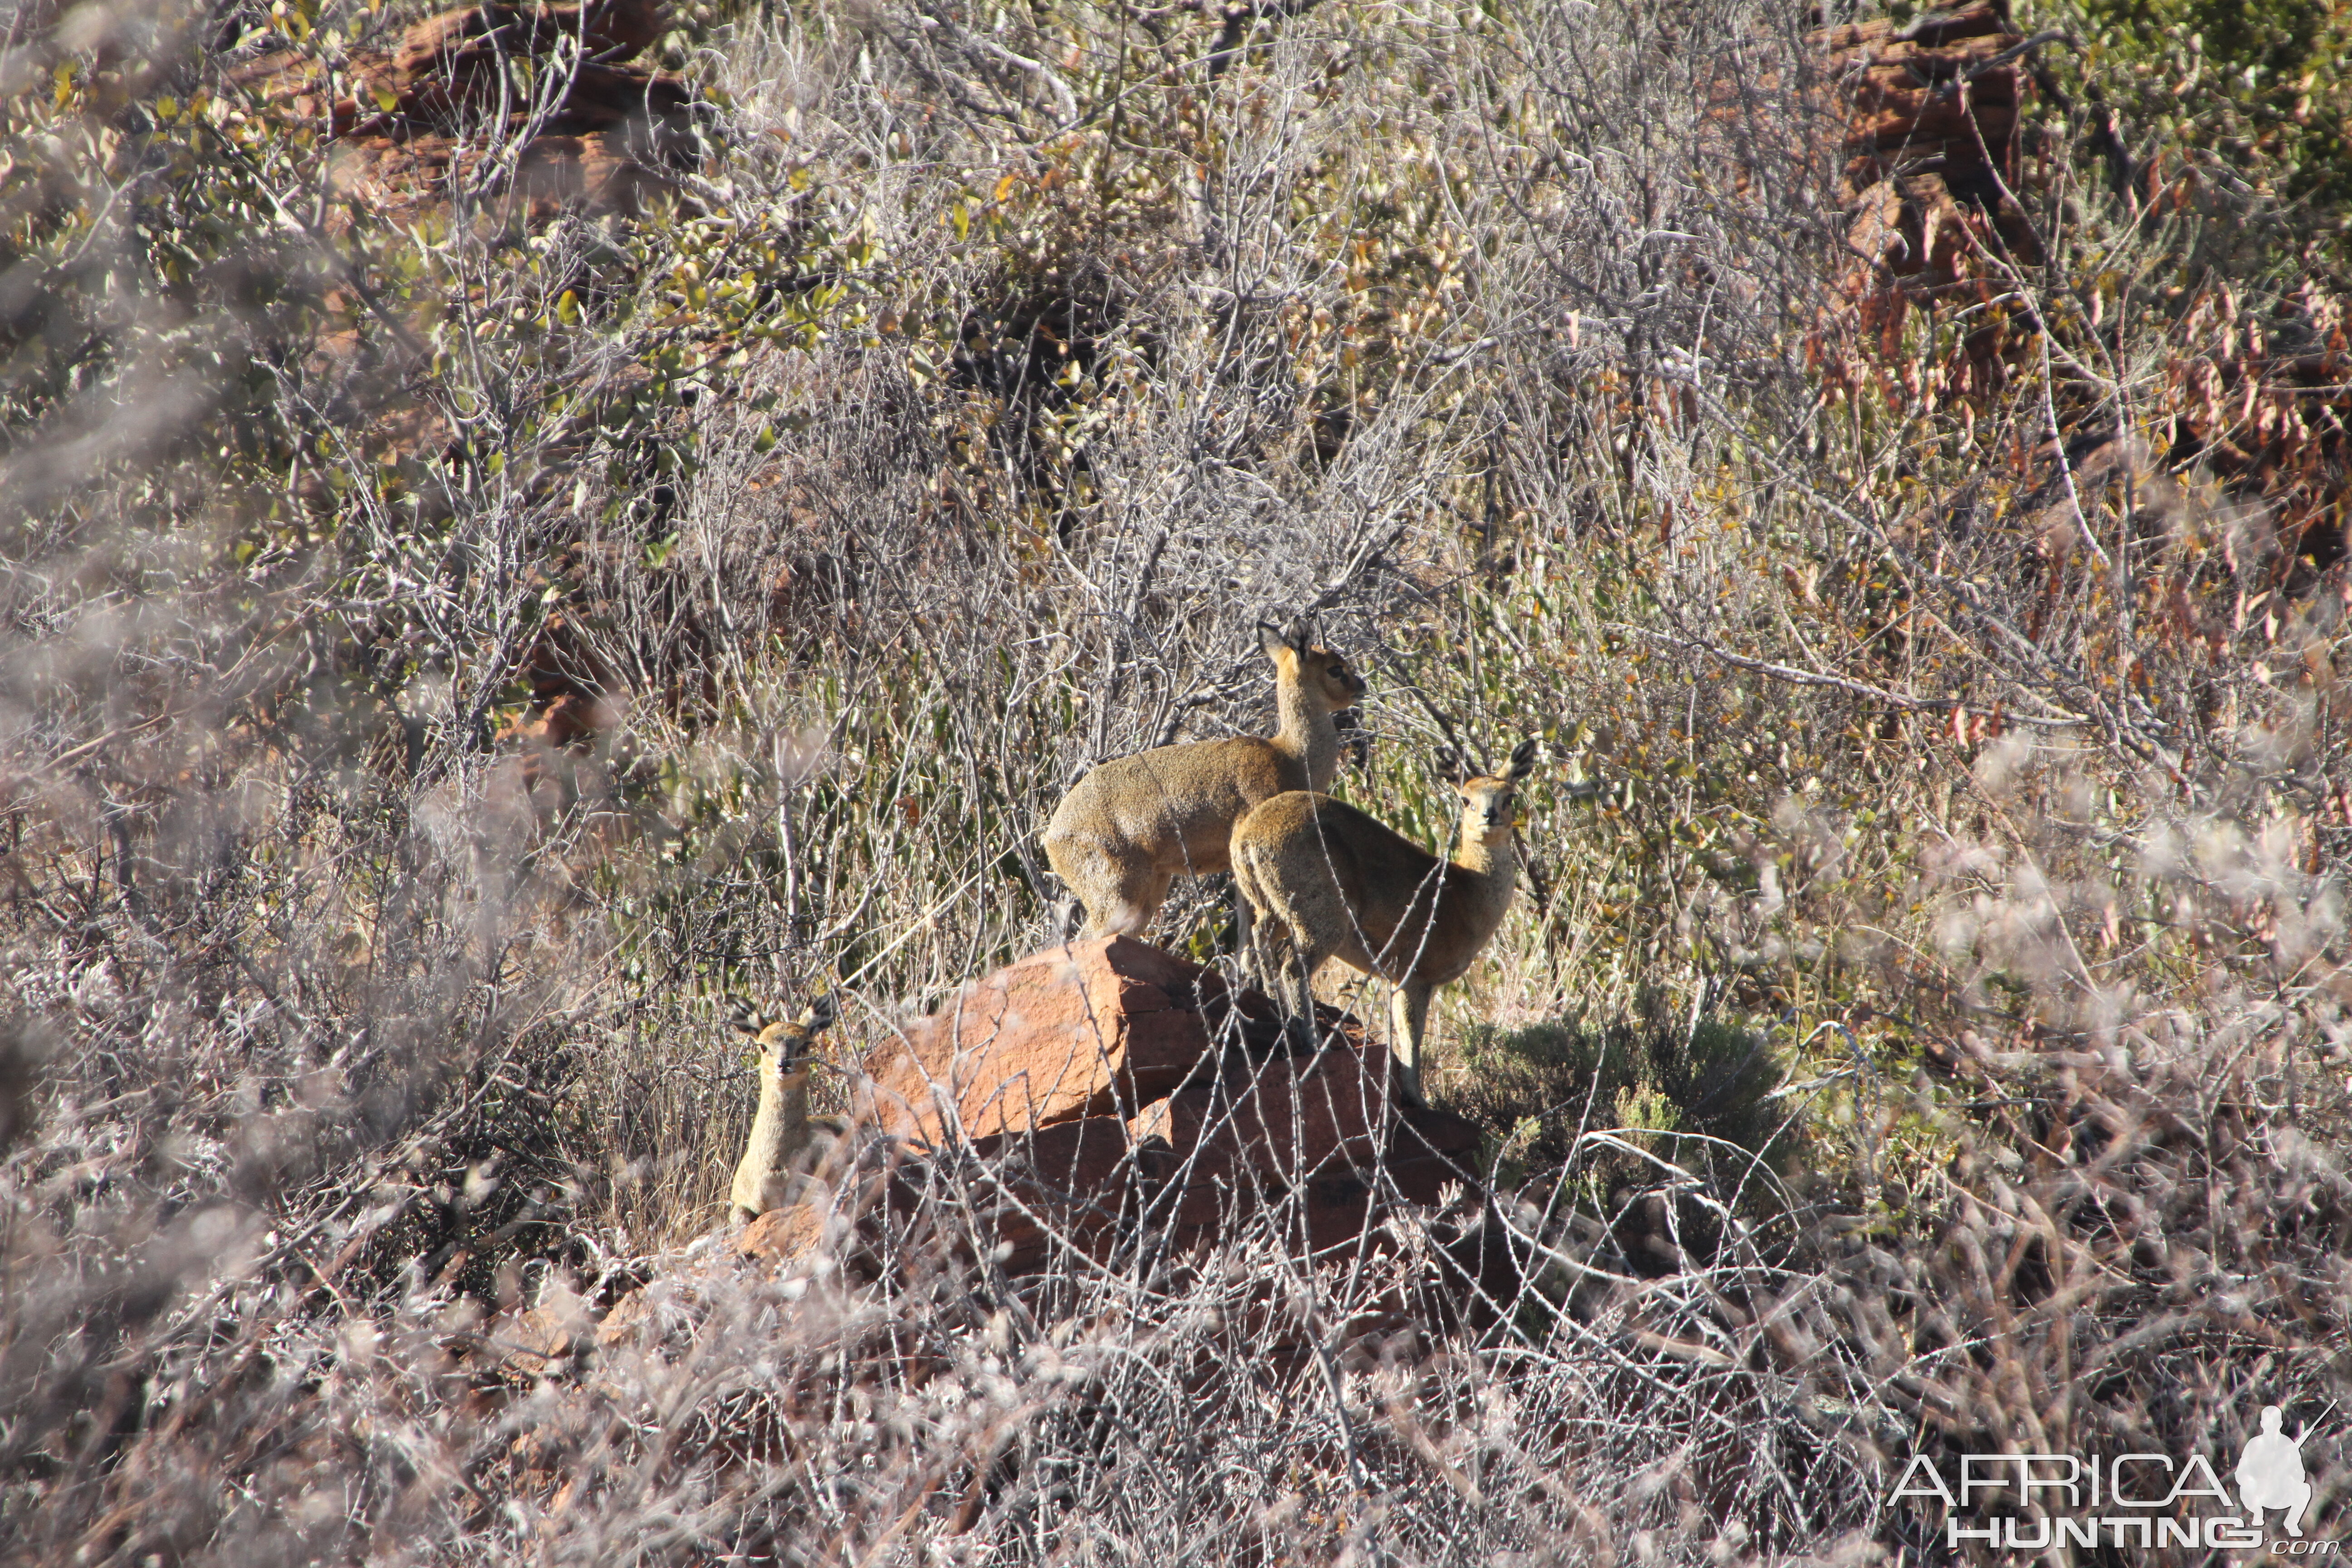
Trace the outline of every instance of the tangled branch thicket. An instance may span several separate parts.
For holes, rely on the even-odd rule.
[[[1883,1500],[1916,1455],[2237,1452],[2268,1403],[2312,1422],[2310,1535],[2338,1534],[2352,1491],[2352,1067],[2344,874],[2352,837],[2344,614],[2341,294],[2287,249],[2258,185],[2183,174],[2096,98],[2050,75],[2011,163],[1900,267],[1849,243],[1856,201],[1914,201],[1916,184],[1843,190],[1847,101],[1801,9],[1776,3],[982,7],[888,0],[669,16],[653,48],[702,96],[628,154],[649,162],[627,211],[531,195],[534,138],[570,136],[594,5],[438,105],[442,183],[394,216],[351,195],[352,121],[409,112],[355,64],[417,16],[345,1],[16,8],[1,57],[6,642],[0,648],[7,1019],[0,1058],[0,1550],[24,1563],[1164,1561],[1946,1561],[1941,1515]],[[1528,787],[1526,892],[1483,966],[1441,1002],[1433,1090],[1490,1128],[1491,1234],[1511,1236],[1526,1279],[1473,1312],[1430,1296],[1442,1215],[1321,1269],[1293,1257],[1278,1205],[1213,1254],[1120,1270],[1071,1254],[1037,1279],[915,1248],[880,1272],[738,1270],[711,1240],[752,1097],[725,1000],[839,991],[841,1057],[969,976],[1059,936],[1067,910],[1033,834],[1081,769],[1150,743],[1260,728],[1270,695],[1253,623],[1310,605],[1374,680],[1347,796],[1433,844],[1450,823],[1433,750],[1543,736],[1556,765]],[[1230,947],[1225,887],[1181,886],[1154,934],[1205,960]]]

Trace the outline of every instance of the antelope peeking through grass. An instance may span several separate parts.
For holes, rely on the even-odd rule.
[[[746,1003],[736,1002],[731,1020],[739,1030],[755,1037],[759,1053],[760,1099],[746,1148],[735,1172],[730,1192],[730,1218],[740,1224],[797,1201],[848,1126],[845,1117],[808,1115],[808,1100],[814,1040],[835,1017],[833,1003],[820,997],[793,1020],[762,1025]]]
[[[1341,748],[1333,715],[1360,700],[1368,686],[1339,654],[1315,643],[1307,623],[1295,618],[1286,627],[1260,625],[1260,646],[1276,664],[1278,726],[1272,737],[1239,737],[1160,747],[1101,763],[1066,795],[1044,831],[1047,860],[1087,910],[1082,935],[1142,935],[1177,878],[1227,870],[1234,822],[1252,806],[1284,792],[1328,789],[1337,771]]]
[[[1253,959],[1260,975],[1272,980],[1276,955],[1287,945],[1307,984],[1329,958],[1392,983],[1394,1086],[1405,1104],[1425,1105],[1419,1079],[1429,1005],[1434,988],[1464,974],[1499,928],[1514,896],[1517,862],[1513,838],[1516,789],[1535,766],[1538,743],[1530,738],[1517,748],[1505,775],[1463,777],[1457,786],[1464,802],[1458,850],[1451,863],[1435,857],[1356,807],[1312,792],[1282,793],[1252,808],[1234,825],[1231,850],[1234,876],[1257,921]]]

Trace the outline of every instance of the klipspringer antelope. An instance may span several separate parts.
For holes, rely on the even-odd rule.
[[[809,1090],[814,1040],[835,1017],[833,1003],[821,997],[791,1021],[762,1025],[746,1003],[736,1002],[731,1021],[740,1031],[755,1037],[759,1055],[760,1099],[745,1150],[734,1173],[730,1193],[730,1217],[740,1224],[797,1201],[824,1164],[835,1144],[847,1132],[846,1118],[809,1114]]]
[[[1405,1104],[1425,1105],[1421,1085],[1428,1009],[1433,990],[1465,973],[1498,929],[1513,900],[1517,863],[1513,838],[1516,788],[1535,766],[1538,742],[1530,739],[1517,748],[1505,775],[1464,777],[1457,785],[1464,803],[1458,851],[1444,862],[1359,809],[1319,794],[1297,791],[1276,795],[1250,809],[1234,826],[1231,852],[1235,878],[1257,921],[1252,959],[1261,976],[1272,980],[1278,952],[1287,946],[1305,983],[1330,958],[1391,983],[1393,1084]],[[1301,1001],[1311,1011],[1311,990]]]
[[[1227,870],[1233,824],[1248,808],[1283,792],[1328,789],[1337,772],[1341,746],[1333,715],[1360,700],[1368,687],[1340,654],[1315,643],[1309,625],[1297,618],[1283,628],[1260,625],[1260,646],[1276,665],[1278,726],[1272,737],[1238,737],[1159,747],[1098,764],[1065,796],[1043,832],[1047,860],[1086,909],[1085,935],[1139,935],[1148,928],[1176,877]]]

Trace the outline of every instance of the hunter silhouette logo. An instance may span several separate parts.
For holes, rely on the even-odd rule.
[[[2302,1537],[2302,1520],[2313,1490],[2305,1474],[2300,1448],[2309,1426],[2302,1425],[2292,1438],[2283,1432],[2284,1411],[2277,1405],[2267,1405],[2261,1411],[2261,1431],[2248,1441],[2235,1472],[2241,1500],[2252,1528],[2260,1529],[2265,1510],[2285,1510],[2284,1527],[2291,1537]]]

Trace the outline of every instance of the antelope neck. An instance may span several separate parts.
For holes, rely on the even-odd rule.
[[[1515,859],[1510,833],[1507,831],[1490,837],[1486,830],[1465,817],[1462,829],[1461,845],[1454,862],[1464,869],[1480,876],[1491,876],[1513,869]]]
[[[1305,761],[1312,789],[1321,790],[1327,787],[1338,770],[1339,750],[1336,727],[1319,695],[1307,689],[1302,666],[1294,665],[1302,679],[1284,679],[1277,682],[1276,702],[1278,727],[1273,742],[1278,748]]]

